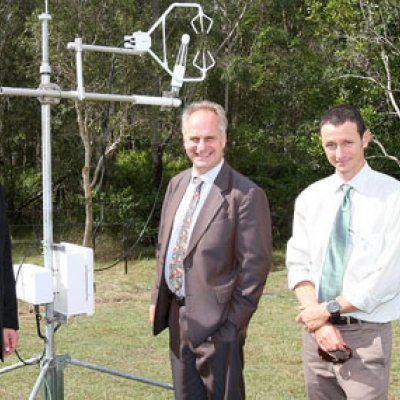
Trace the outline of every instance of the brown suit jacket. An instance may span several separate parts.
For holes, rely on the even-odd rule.
[[[228,320],[239,329],[245,328],[256,309],[268,274],[271,260],[271,225],[268,201],[263,190],[248,179],[237,172],[225,162],[214,183],[196,221],[184,260],[186,297],[185,301],[189,335],[194,346],[201,344]],[[191,175],[191,170],[186,170],[173,178],[169,184],[164,200],[160,224],[157,257],[157,274],[151,302],[156,305],[154,325],[154,334],[158,334],[168,326],[168,317],[171,297],[164,278],[164,263],[176,211],[187,188]]]

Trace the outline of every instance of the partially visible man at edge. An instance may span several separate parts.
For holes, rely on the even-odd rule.
[[[400,182],[389,176],[372,170],[365,159],[364,152],[370,142],[371,136],[359,112],[354,106],[342,105],[331,108],[325,113],[320,123],[321,142],[328,161],[336,169],[334,174],[311,185],[302,192],[296,200],[293,224],[293,234],[287,245],[287,262],[289,287],[295,291],[301,310],[296,320],[304,325],[303,344],[304,371],[308,399],[317,400],[327,399],[378,400],[387,399],[392,342],[391,321],[400,318]],[[347,261],[340,263],[327,261],[326,254],[333,254],[328,244],[335,216],[346,193],[349,193],[350,215],[348,228],[341,230],[347,233]],[[339,275],[328,275],[322,273],[337,268],[338,263],[344,266]],[[324,293],[330,292],[334,285],[334,280],[339,282],[335,294],[324,298]]]
[[[267,276],[271,260],[271,226],[268,202],[264,191],[247,178],[232,169],[224,160],[224,151],[226,143],[227,120],[224,109],[216,103],[205,101],[189,105],[184,111],[182,117],[183,141],[187,156],[192,161],[193,167],[174,177],[170,182],[165,195],[160,223],[157,260],[157,272],[150,310],[150,316],[156,335],[168,327],[170,336],[170,356],[176,400],[241,400],[245,398],[243,374],[243,348],[248,324],[257,307]],[[181,238],[188,236],[188,246],[183,255],[183,276],[181,285],[174,285],[174,275],[170,273],[180,257],[174,255],[175,249],[181,245]],[[199,197],[188,233],[180,234],[196,189]]]
[[[0,358],[4,362],[4,356],[8,356],[16,350],[18,339],[18,314],[14,275],[11,254],[11,244],[6,213],[6,204],[2,188],[0,185],[0,332]]]

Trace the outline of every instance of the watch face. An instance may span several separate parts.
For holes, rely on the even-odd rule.
[[[330,314],[335,314],[340,312],[340,307],[337,301],[331,301],[327,303],[327,309]]]

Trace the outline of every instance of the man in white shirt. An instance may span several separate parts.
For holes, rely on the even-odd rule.
[[[335,169],[335,174],[312,184],[301,193],[296,200],[293,224],[293,234],[288,243],[286,261],[288,269],[289,288],[294,290],[301,310],[295,320],[304,325],[303,342],[303,356],[306,387],[309,399],[387,399],[391,351],[391,321],[400,319],[400,181],[371,169],[364,158],[364,152],[372,138],[358,110],[354,106],[342,105],[327,110],[320,123],[321,141],[328,161]],[[328,268],[326,257],[331,252],[332,230],[337,217],[335,217],[343,199],[342,185],[350,187],[350,212],[345,261],[339,281],[339,289],[333,297],[324,297],[324,290],[334,293],[334,279],[324,277]]]

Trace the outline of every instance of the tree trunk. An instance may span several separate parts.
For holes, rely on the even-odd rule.
[[[82,245],[88,247],[92,247],[93,223],[93,207],[92,192],[92,188],[90,184],[89,167],[88,169],[85,165],[82,169],[83,186],[85,199],[85,226],[83,240]]]
[[[84,246],[91,247],[92,242],[93,224],[93,204],[92,195],[93,197],[90,175],[90,169],[92,153],[91,148],[90,132],[86,122],[87,115],[82,104],[76,101],[75,104],[79,133],[83,143],[84,149],[84,165],[82,169],[82,181],[85,203],[85,227],[82,245]]]

